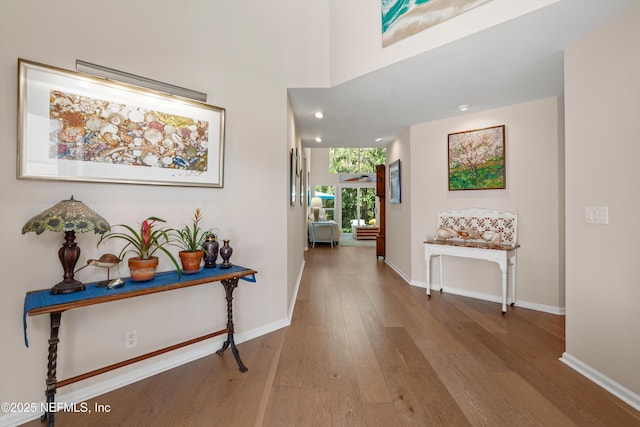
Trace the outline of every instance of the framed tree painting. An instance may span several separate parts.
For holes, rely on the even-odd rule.
[[[448,183],[450,191],[469,190],[506,189],[505,168],[505,125],[497,126],[474,130],[452,133],[448,135]]]

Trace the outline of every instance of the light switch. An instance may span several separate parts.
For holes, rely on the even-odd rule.
[[[586,207],[585,212],[585,222],[595,224],[608,224],[608,207]]]

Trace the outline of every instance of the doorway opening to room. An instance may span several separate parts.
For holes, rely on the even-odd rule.
[[[374,186],[368,187],[349,187],[341,186],[341,209],[342,229],[343,233],[348,233],[353,232],[353,228],[357,226],[374,225],[377,220],[377,206]]]

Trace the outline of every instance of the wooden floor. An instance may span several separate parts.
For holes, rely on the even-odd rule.
[[[111,405],[110,414],[56,414],[57,426],[413,426],[640,426],[640,413],[558,361],[564,349],[564,317],[515,307],[502,317],[499,304],[439,293],[428,299],[423,289],[410,286],[382,261],[376,260],[374,247],[333,247],[324,245],[309,250],[291,326],[237,346],[249,372],[240,373],[231,354],[212,355],[104,395],[88,402]],[[38,420],[27,425],[40,426]]]

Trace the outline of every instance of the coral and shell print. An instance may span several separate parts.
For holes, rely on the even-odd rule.
[[[116,103],[51,89],[49,107],[49,158],[56,159],[176,169],[198,172],[206,172],[208,161],[208,122],[133,106]]]

